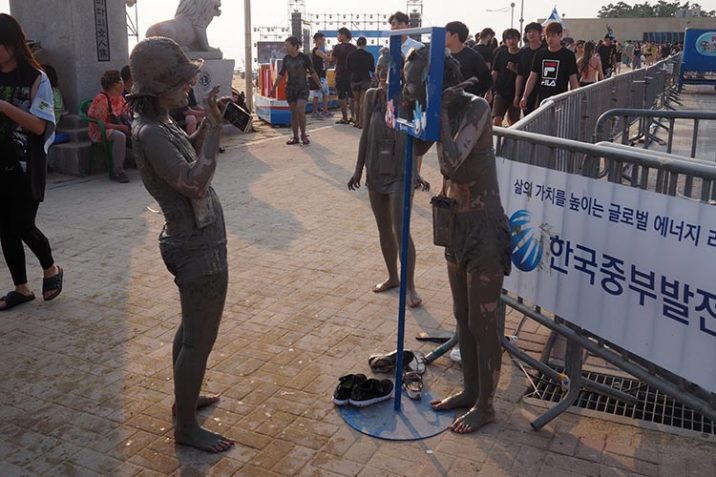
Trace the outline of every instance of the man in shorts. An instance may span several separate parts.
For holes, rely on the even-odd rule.
[[[299,144],[299,128],[301,135],[301,142],[305,145],[310,144],[306,131],[306,105],[309,95],[309,87],[307,79],[307,73],[317,83],[321,83],[308,56],[300,51],[301,41],[292,36],[286,39],[285,44],[287,54],[284,58],[281,69],[271,91],[271,96],[275,96],[275,89],[284,77],[288,76],[286,87],[286,97],[291,113],[291,124],[293,136],[286,144],[291,145]]]
[[[354,126],[360,129],[362,125],[361,119],[362,105],[365,92],[371,87],[371,83],[375,70],[375,61],[373,55],[364,49],[367,43],[366,37],[359,37],[357,41],[357,49],[348,55],[347,62],[347,66],[351,76],[351,89],[354,96],[356,119]]]
[[[352,36],[351,31],[347,28],[343,27],[338,30],[337,37],[339,44],[334,47],[330,57],[332,62],[335,62],[335,84],[342,117],[336,124],[349,124],[355,120],[348,118],[349,101],[352,116],[354,111],[353,98],[351,87],[350,75],[347,65],[347,59],[349,54],[355,51],[356,47],[350,43]]]
[[[508,125],[512,125],[520,119],[520,109],[514,105],[515,87],[515,82],[518,70],[520,50],[518,44],[520,37],[519,31],[511,28],[504,31],[503,36],[503,41],[507,48],[498,49],[493,61],[492,74],[494,85],[494,99],[492,112],[493,120],[495,126],[502,126],[505,115],[507,114],[508,120]]]
[[[314,47],[311,54],[311,58],[314,69],[320,80],[318,84],[311,78],[309,77],[310,93],[313,103],[313,116],[316,120],[333,116],[328,110],[329,104],[329,88],[326,75],[326,64],[329,60],[329,56],[325,52],[325,35],[318,31],[313,37],[314,43]],[[322,111],[319,112],[319,99],[322,99]]]

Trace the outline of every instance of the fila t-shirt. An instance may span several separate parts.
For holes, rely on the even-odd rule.
[[[537,74],[537,82],[536,86],[539,92],[539,101],[567,91],[569,86],[569,79],[572,74],[578,74],[576,58],[573,52],[565,48],[552,52],[547,49],[537,51],[534,58],[531,70]]]

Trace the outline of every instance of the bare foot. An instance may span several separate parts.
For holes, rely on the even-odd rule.
[[[422,305],[422,300],[415,290],[413,289],[407,291],[407,303],[410,308],[414,308],[419,307]]]
[[[431,405],[434,410],[450,410],[458,408],[469,408],[475,405],[476,399],[463,391],[442,400],[436,400],[431,402]]]
[[[456,433],[462,434],[474,432],[488,424],[495,421],[495,415],[494,410],[486,411],[481,411],[476,408],[472,408],[466,413],[458,418],[451,424],[450,429]]]
[[[220,401],[220,396],[216,395],[200,395],[197,402],[197,409],[201,409],[212,405]],[[172,403],[172,415],[176,417],[176,403]]]
[[[198,426],[185,429],[175,429],[175,440],[177,443],[189,446],[212,453],[216,453],[226,451],[234,445],[234,441]]]
[[[375,285],[373,292],[378,293],[384,292],[391,289],[395,288],[399,286],[399,281],[389,278],[383,282]]]

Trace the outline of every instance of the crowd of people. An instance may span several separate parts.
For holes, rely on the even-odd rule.
[[[576,40],[566,36],[561,23],[553,22],[544,26],[536,22],[528,23],[522,33],[512,28],[505,30],[500,39],[492,28],[484,28],[472,38],[467,26],[459,20],[446,24],[446,46],[460,65],[464,78],[476,77],[478,81],[467,89],[469,93],[484,97],[491,106],[494,124],[500,126],[513,124],[536,109],[542,100],[574,88],[583,87],[621,73],[622,65],[635,69],[646,66],[680,51],[681,44],[628,41],[619,43],[610,32],[599,40]],[[359,37],[354,45],[351,31],[344,26],[337,31],[337,45],[327,52],[325,34],[321,32],[314,34],[314,44],[309,57],[300,52],[301,41],[294,37],[287,38],[285,64],[295,64],[294,57],[302,59],[298,68],[282,67],[276,85],[287,75],[291,93],[301,91],[300,98],[293,94],[286,98],[291,106],[294,135],[287,144],[311,143],[305,133],[305,105],[309,98],[313,98],[313,118],[321,119],[333,116],[328,109],[329,97],[326,70],[332,64],[335,69],[335,88],[341,116],[336,124],[351,124],[358,128],[363,128],[361,111],[367,89],[379,85],[374,58],[366,49],[366,37]],[[397,12],[388,19],[393,30],[409,28],[409,18],[403,12]],[[408,36],[403,46],[403,54],[421,44]],[[387,48],[382,48],[378,62],[390,63]],[[525,46],[518,47],[521,39]]]

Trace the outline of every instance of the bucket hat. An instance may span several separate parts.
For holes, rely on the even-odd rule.
[[[164,37],[150,37],[138,43],[131,53],[129,64],[133,80],[133,84],[131,94],[139,96],[158,96],[165,92],[175,88],[192,79],[199,72],[204,60],[191,60],[184,51],[174,40]]]

